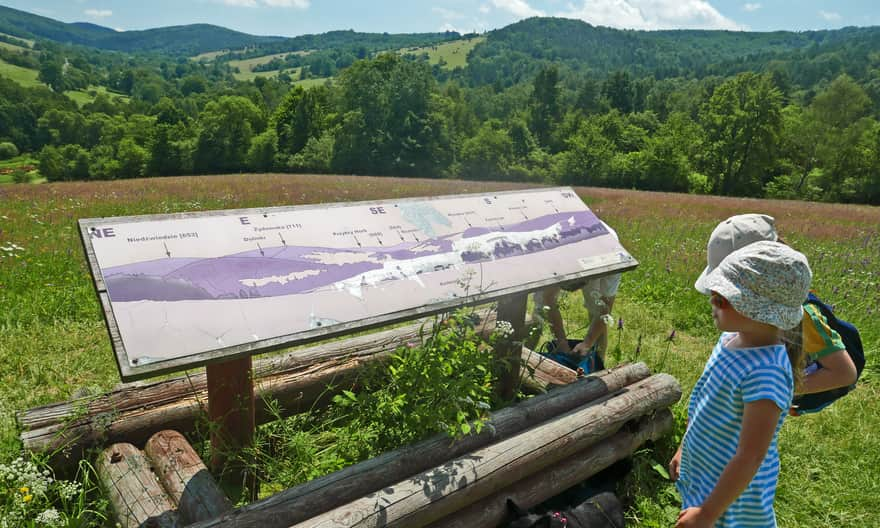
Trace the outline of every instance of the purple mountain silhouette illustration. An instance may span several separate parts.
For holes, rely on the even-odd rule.
[[[185,300],[238,299],[299,294],[330,286],[375,270],[408,268],[413,273],[429,272],[461,263],[502,259],[545,250],[607,234],[607,230],[591,211],[578,211],[547,215],[512,224],[490,228],[474,227],[459,233],[417,242],[405,242],[392,246],[345,248],[283,246],[264,248],[213,258],[166,258],[108,268],[103,273],[111,300],[117,302],[150,300],[171,302]],[[473,241],[464,249],[457,250],[457,241]]]

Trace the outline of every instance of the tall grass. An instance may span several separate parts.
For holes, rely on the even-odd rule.
[[[717,222],[735,213],[762,212],[776,216],[781,234],[811,260],[818,294],[861,329],[869,364],[856,391],[820,414],[787,420],[781,435],[782,468],[777,505],[779,521],[782,527],[880,526],[880,514],[875,503],[880,494],[880,405],[877,390],[880,288],[880,209],[871,207],[737,199],[598,189],[577,189],[582,198],[614,228],[641,266],[625,275],[612,315],[623,320],[623,328],[610,330],[608,364],[637,359],[677,377],[686,396],[673,409],[678,421],[672,435],[638,454],[624,489],[634,526],[670,526],[678,511],[678,497],[662,473],[682,433],[686,400],[717,337],[706,300],[691,285],[705,264],[705,241]],[[376,199],[522,188],[513,184],[335,176],[237,175],[0,187],[0,463],[9,463],[21,454],[13,412],[66,398],[79,389],[107,390],[119,380],[77,233],[76,218]],[[321,458],[329,445],[304,436],[290,438],[284,450],[315,461],[320,473],[334,469],[342,462]],[[571,332],[584,327],[587,314],[575,294],[562,299]],[[309,468],[282,466],[267,490],[315,476]]]

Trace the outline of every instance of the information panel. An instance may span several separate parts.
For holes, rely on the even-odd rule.
[[[122,378],[129,380],[297,344],[364,328],[436,313],[460,304],[486,301],[552,284],[636,267],[636,261],[569,187],[401,200],[80,220],[80,230],[106,317]]]

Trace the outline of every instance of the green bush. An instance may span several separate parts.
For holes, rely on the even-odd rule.
[[[21,169],[15,169],[12,173],[12,179],[14,183],[29,183],[32,179],[31,173]]]
[[[263,480],[281,488],[293,486],[442,431],[453,438],[481,431],[492,400],[492,383],[497,364],[490,345],[480,337],[473,312],[462,310],[437,321],[430,332],[426,331],[420,340],[398,348],[387,363],[370,367],[360,376],[358,392],[344,390],[334,398],[330,408],[282,419],[280,408],[270,402],[270,412],[279,418],[259,428],[249,459]],[[510,325],[498,324],[502,330],[494,333],[490,342],[507,337],[502,334]]]
[[[5,160],[10,159],[19,155],[19,150],[16,145],[10,142],[0,142],[0,160]]]

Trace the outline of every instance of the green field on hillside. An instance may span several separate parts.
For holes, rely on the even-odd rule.
[[[226,54],[230,52],[230,50],[221,50],[215,51],[202,53],[198,55],[190,57],[190,60],[199,61],[204,61],[208,62],[219,56]]]
[[[20,52],[28,51],[30,49],[28,48],[21,47],[13,44],[8,43],[4,41],[0,41],[0,48],[3,48],[11,51]]]
[[[4,76],[18,83],[23,86],[28,87],[40,86],[43,84],[38,81],[38,73],[36,70],[25,68],[0,60],[0,76]]]
[[[443,63],[443,69],[452,69],[466,66],[468,53],[478,44],[487,38],[483,36],[467,39],[457,40],[420,48],[409,48],[398,51],[402,54],[420,56],[427,52],[430,65]]]
[[[65,95],[76,102],[81,107],[86,104],[90,103],[100,94],[108,95],[112,99],[123,101],[127,101],[130,97],[126,95],[111,92],[105,86],[91,86],[84,90],[72,90],[63,92]]]
[[[0,36],[1,35],[19,40],[26,43],[29,47],[33,47],[35,43],[35,41],[30,39],[15,36],[0,32]]]
[[[300,86],[306,89],[314,87],[323,85],[327,82],[333,79],[331,76],[327,78],[312,78],[300,80],[294,80],[292,83],[293,85]],[[296,79],[296,76],[290,75],[295,79]]]
[[[644,361],[653,371],[673,374],[683,386],[683,398],[672,408],[677,421],[671,435],[634,456],[634,470],[619,491],[628,504],[629,526],[666,527],[674,525],[679,508],[677,493],[661,473],[682,434],[688,396],[717,337],[707,300],[693,289],[693,281],[705,265],[706,239],[718,221],[741,212],[765,212],[776,217],[780,234],[809,257],[814,274],[814,288],[830,303],[836,303],[838,314],[860,327],[869,363],[856,391],[820,414],[787,419],[780,436],[782,468],[776,506],[780,528],[825,528],[829,526],[880,526],[876,497],[880,496],[880,365],[878,361],[880,286],[879,207],[746,199],[589,188],[575,188],[592,210],[616,229],[622,243],[639,262],[637,269],[625,274],[612,314],[621,324],[610,331],[607,362]],[[384,199],[522,188],[520,184],[439,180],[300,175],[244,175],[236,175],[2,186],[0,198],[0,326],[0,463],[7,463],[19,454],[18,430],[13,417],[17,410],[69,398],[76,391],[94,394],[111,388],[120,380],[76,228],[77,218]],[[338,463],[311,452],[266,468],[266,491],[288,486],[293,478],[280,468],[329,468]],[[586,314],[578,293],[563,295],[561,302],[570,335],[584,331]],[[298,432],[297,446],[306,441],[306,432]]]
[[[0,75],[7,77],[25,87],[29,87],[46,86],[38,80],[39,73],[35,70],[21,67],[0,60]],[[83,90],[69,90],[64,92],[65,95],[76,102],[80,107],[93,101],[97,95],[103,93],[115,98],[126,100],[130,97],[110,92],[104,86],[92,86]]]
[[[242,81],[248,81],[260,76],[267,77],[272,77],[276,76],[281,72],[275,70],[260,72],[254,72],[253,67],[260,65],[265,64],[276,58],[282,59],[290,54],[305,55],[309,52],[295,51],[297,52],[287,52],[268,55],[248,59],[228,61],[229,66],[233,68],[238,68],[240,72],[235,74],[236,79]],[[299,68],[285,70],[294,79],[299,73]]]

